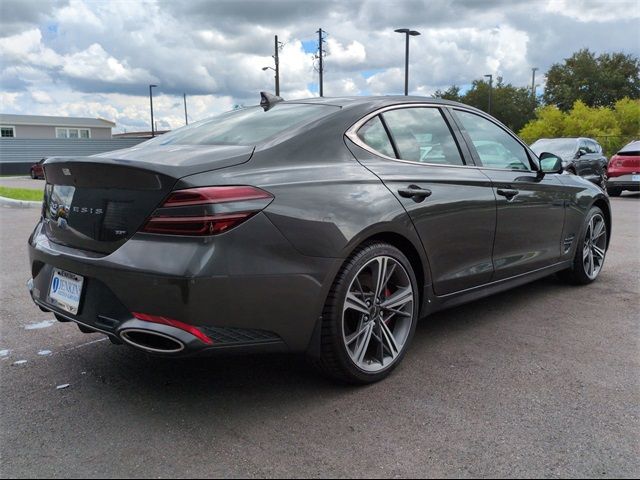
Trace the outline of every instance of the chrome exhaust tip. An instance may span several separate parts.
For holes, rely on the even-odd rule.
[[[181,352],[185,349],[185,344],[181,341],[171,336],[165,334],[150,330],[134,328],[122,329],[119,333],[121,339],[128,344],[136,348],[152,353],[173,354]]]

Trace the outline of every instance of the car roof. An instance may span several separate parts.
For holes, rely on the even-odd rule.
[[[475,108],[461,103],[432,97],[395,95],[387,96],[357,96],[335,97],[319,97],[300,99],[285,100],[284,103],[298,103],[321,104],[332,105],[341,107],[360,106],[369,105],[377,107],[381,107],[406,103],[431,103],[452,106],[463,106],[469,108]]]

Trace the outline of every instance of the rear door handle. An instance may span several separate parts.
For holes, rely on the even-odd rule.
[[[402,188],[397,190],[399,195],[404,198],[411,198],[417,202],[421,201],[430,196],[433,192],[429,189],[424,189],[415,185],[411,185],[406,188]]]
[[[506,197],[507,201],[512,199],[519,194],[519,190],[507,189],[497,189],[497,194]]]

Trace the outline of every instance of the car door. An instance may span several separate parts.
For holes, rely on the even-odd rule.
[[[493,274],[492,253],[496,220],[496,202],[489,179],[477,169],[467,163],[473,163],[468,151],[451,130],[449,115],[436,106],[414,105],[387,108],[366,117],[354,126],[346,136],[354,143],[347,142],[357,159],[380,178],[407,211],[422,241],[428,258],[434,290],[437,295],[444,295],[487,283]]]
[[[577,157],[575,162],[576,164],[576,171],[577,175],[590,179],[594,178],[594,172],[592,163],[593,161],[593,153],[588,144],[587,139],[579,139]]]
[[[594,140],[589,139],[587,140],[591,169],[592,173],[596,182],[603,176],[604,170],[606,166],[606,159],[602,152],[602,147]]]
[[[482,173],[491,179],[497,202],[497,224],[493,255],[494,273],[493,280],[499,280],[523,274],[558,262],[561,255],[561,243],[565,212],[566,190],[555,174],[540,176],[527,148],[509,132],[487,116],[461,109],[455,109],[454,114],[476,163]],[[485,156],[482,148],[476,148],[491,143],[501,144],[501,156]]]

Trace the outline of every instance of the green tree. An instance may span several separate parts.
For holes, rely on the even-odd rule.
[[[444,91],[438,90],[432,95],[436,98],[439,98],[447,100],[456,101],[461,102],[460,87],[453,85]]]
[[[495,85],[493,85],[491,114],[514,131],[520,130],[526,123],[535,117],[535,112],[536,102],[531,95],[530,89],[522,87],[516,87],[510,84],[505,84],[502,78],[498,77]],[[482,80],[477,80],[473,82],[471,89],[466,92],[461,98],[460,102],[473,106],[482,110],[487,111],[488,107],[489,91],[489,83]]]
[[[576,101],[569,112],[563,112],[555,105],[549,105],[539,108],[536,112],[536,118],[525,125],[519,134],[527,143],[531,143],[540,138],[575,137],[590,137],[596,139],[603,147],[607,155],[611,155],[631,140],[640,138],[640,100],[625,98],[616,102],[614,108],[604,107],[590,107],[580,100]]]
[[[596,55],[586,48],[575,53],[563,63],[554,64],[547,73],[547,79],[543,98],[545,103],[558,106],[562,111],[569,111],[577,100],[581,100],[587,107],[612,107],[616,101],[626,97],[633,99],[640,98],[640,60],[632,54],[617,53]]]

